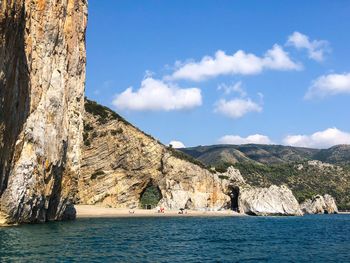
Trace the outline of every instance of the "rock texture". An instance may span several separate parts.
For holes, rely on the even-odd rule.
[[[299,204],[290,189],[284,185],[280,186],[273,185],[268,188],[260,188],[248,187],[242,188],[240,192],[239,205],[240,211],[250,215],[256,215],[260,216],[273,215],[296,216],[302,215]]]
[[[304,214],[333,214],[338,213],[338,209],[335,200],[331,195],[325,194],[324,196],[318,195],[315,196],[311,199],[306,200],[306,201],[301,204],[301,208]]]
[[[0,0],[0,189],[1,213],[6,222],[43,222],[49,220],[56,220],[74,217],[75,212],[71,202],[76,188],[80,165],[80,145],[82,130],[83,97],[85,77],[85,31],[87,19],[87,4],[85,0]]]
[[[253,187],[246,183],[239,170],[232,167],[229,167],[226,173],[219,173],[217,177],[222,178],[223,183],[222,188],[224,189],[225,193],[231,196],[231,205],[234,201],[233,198],[238,198],[236,202],[237,209],[242,213],[252,215],[263,216],[272,215],[297,216],[302,215],[299,204],[290,189],[286,186],[280,186],[273,185],[267,188]]]
[[[124,208],[135,208],[140,206],[140,197],[147,187],[151,185],[158,187],[163,197],[158,204],[168,209],[180,209],[178,208],[213,210],[223,209],[229,206],[230,198],[222,191],[221,184],[212,173],[196,164],[189,162],[182,153],[170,148],[166,147],[153,138],[143,133],[112,111],[91,101],[86,102],[86,114],[84,120],[84,138],[83,157],[81,171],[82,176],[79,181],[79,193],[77,202],[83,204],[94,204],[104,206]]]
[[[147,187],[151,185],[158,187],[162,197],[158,205],[170,209],[177,209],[181,208],[201,210],[241,209],[241,212],[256,215],[301,215],[299,205],[292,193],[287,187],[253,188],[246,183],[238,170],[231,167],[224,173],[213,173],[202,167],[181,153],[163,145],[153,138],[143,133],[112,111],[91,101],[87,101],[84,122],[84,142],[82,167],[81,171],[82,175],[79,181],[79,193],[77,202],[81,204],[97,205],[124,208],[135,208],[140,206],[140,197]]]

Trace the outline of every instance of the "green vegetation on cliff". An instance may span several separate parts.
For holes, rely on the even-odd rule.
[[[192,163],[199,166],[200,167],[204,169],[208,169],[209,168],[200,161],[185,153],[179,150],[175,149],[172,147],[167,147],[168,150],[171,154],[173,156],[176,158]]]
[[[204,169],[207,169],[207,166],[200,161],[194,158],[190,155],[178,150],[171,147],[167,147],[150,135],[145,133],[134,126],[118,114],[109,108],[99,104],[96,102],[85,98],[85,111],[93,116],[97,120],[99,124],[104,125],[111,121],[116,120],[120,121],[139,130],[142,133],[165,147],[171,155],[179,159],[195,164]],[[85,146],[89,147],[94,138],[97,137],[96,131],[93,131],[93,127],[90,124],[85,122],[84,125],[83,141]],[[118,128],[110,131],[112,136],[116,136],[123,133],[123,128]]]
[[[239,169],[246,181],[253,186],[266,187],[274,184],[279,185],[285,184],[291,189],[299,202],[302,202],[306,199],[308,199],[317,194],[329,194],[336,198],[339,209],[350,209],[350,167],[346,166],[342,167],[338,166],[327,166],[311,165],[307,162],[297,163],[275,164],[268,165],[264,164],[259,164],[251,162],[234,163],[235,168]],[[219,164],[220,169],[224,169],[224,167],[228,167],[231,164],[225,163],[227,164]]]
[[[276,145],[261,145],[249,144],[247,145],[223,145],[203,146],[181,149],[181,150],[207,165],[215,167],[216,171],[225,172],[229,166],[233,165],[240,170],[243,176],[248,183],[254,186],[267,187],[273,184],[279,185],[286,184],[292,190],[299,202],[309,198],[316,194],[330,194],[336,198],[338,205],[340,209],[350,209],[350,145],[340,145],[332,147],[328,149],[312,149],[296,147]],[[334,165],[325,165],[315,162],[308,162],[312,160],[317,160]]]
[[[97,102],[89,100],[85,97],[85,111],[98,117],[98,120],[100,124],[106,124],[109,120],[113,120],[117,119],[124,122],[124,123],[131,124],[128,122],[122,117],[115,112],[110,109],[109,108],[99,104]]]

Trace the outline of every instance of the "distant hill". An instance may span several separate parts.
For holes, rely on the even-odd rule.
[[[319,152],[314,155],[312,159],[319,160],[325,162],[337,164],[349,164],[350,162],[350,145],[338,145],[327,149],[319,150]]]
[[[316,194],[330,194],[336,198],[338,205],[340,209],[350,209],[350,145],[340,145],[332,147],[328,149],[314,149],[276,145],[264,145],[248,144],[246,145],[223,145],[203,146],[181,149],[180,150],[193,157],[210,167],[215,167],[216,170],[222,172],[232,165],[240,170],[243,176],[248,183],[254,186],[268,187],[273,184],[279,185],[284,184],[289,186],[300,203]]]
[[[188,154],[209,166],[215,166],[221,163],[232,163],[232,164],[240,162],[255,162],[263,164],[279,164],[293,162],[298,162],[310,160],[321,160],[319,161],[335,164],[350,164],[350,145],[340,145],[332,147],[328,149],[317,149],[297,147],[277,145],[269,145],[248,144],[244,145],[222,145],[202,146],[180,149],[182,151]]]

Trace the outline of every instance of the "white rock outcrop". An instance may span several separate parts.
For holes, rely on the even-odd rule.
[[[248,187],[243,187],[240,189],[239,200],[239,208],[241,212],[251,215],[265,216],[272,215],[297,216],[302,215],[299,204],[294,196],[292,192],[288,187],[284,186],[277,186],[273,185],[268,188]]]
[[[318,195],[315,196],[311,199],[304,201],[301,205],[302,212],[305,214],[333,214],[338,213],[338,209],[335,200],[331,195],[325,194],[324,196]]]

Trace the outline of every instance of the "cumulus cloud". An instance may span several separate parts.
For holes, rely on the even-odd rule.
[[[242,82],[240,81],[231,85],[230,85],[223,83],[219,84],[218,86],[218,90],[221,91],[221,90],[224,91],[225,95],[228,95],[232,93],[233,92],[237,93],[242,97],[248,96],[247,95],[246,91],[242,88]]]
[[[253,101],[249,98],[234,98],[236,99],[228,100],[222,99],[217,102],[215,108],[215,112],[220,113],[228,117],[235,119],[239,118],[249,113],[250,112],[261,112],[262,110],[262,106]]]
[[[260,57],[250,53],[247,53],[242,50],[238,51],[232,55],[228,55],[223,51],[219,50],[216,52],[214,57],[208,56],[203,57],[200,62],[191,62],[180,65],[177,63],[178,69],[168,78],[173,79],[185,79],[195,81],[200,81],[222,75],[233,75],[237,74],[244,75],[249,75],[258,74],[265,70],[299,70],[303,67],[291,59],[286,51],[279,45],[275,44],[272,48],[265,53],[264,56]]]
[[[202,101],[201,90],[197,88],[181,88],[174,84],[169,83],[149,77],[147,77],[142,81],[141,86],[138,90],[134,91],[132,87],[130,87],[123,92],[117,95],[113,101],[113,105],[117,108],[122,110],[145,111],[166,111],[190,109],[201,105]]]
[[[238,144],[236,145],[243,144],[271,144],[273,143],[268,136],[257,134],[253,135],[251,135],[246,137],[242,137],[237,135],[226,135],[222,137],[218,140],[219,143],[224,144]]]
[[[326,96],[342,94],[350,94],[350,73],[346,73],[342,74],[333,74],[325,75],[321,76],[315,80],[313,82],[305,96],[306,99],[318,98],[322,98]]]
[[[293,46],[298,49],[306,49],[308,53],[309,58],[314,59],[312,60],[320,61],[324,60],[324,54],[329,51],[329,44],[327,41],[323,40],[313,40],[311,41],[308,36],[303,34],[299,32],[294,32],[293,34],[288,37],[287,45]]]
[[[335,145],[342,144],[350,144],[350,133],[345,132],[340,130],[336,128],[328,128],[327,130],[321,131],[316,132],[310,135],[290,135],[284,138],[283,143],[287,145],[303,147],[318,148],[328,148]]]
[[[170,147],[170,145],[174,148],[178,149],[179,148],[185,148],[185,145],[180,141],[172,140],[174,141],[169,142],[168,146],[169,145]]]

